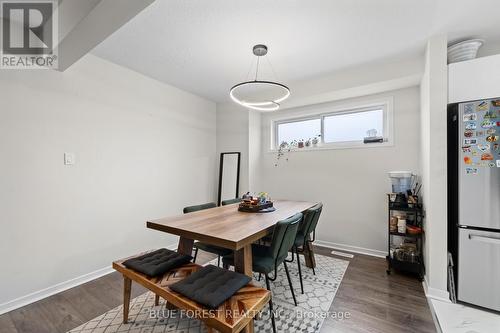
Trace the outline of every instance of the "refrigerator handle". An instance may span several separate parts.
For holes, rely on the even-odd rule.
[[[468,237],[471,240],[473,240],[485,242],[489,243],[498,244],[500,245],[500,239],[491,237],[483,236],[469,234]]]

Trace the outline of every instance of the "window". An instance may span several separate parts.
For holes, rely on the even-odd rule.
[[[305,141],[320,136],[320,145],[325,148],[365,146],[363,139],[376,133],[376,137],[382,138],[384,142],[378,142],[378,145],[388,142],[391,138],[390,124],[391,120],[388,113],[390,102],[380,104],[367,107],[340,110],[333,112],[327,108],[322,107],[322,111],[326,112],[309,115],[301,118],[285,119],[274,121],[274,147],[278,147],[281,142]]]
[[[362,141],[367,135],[367,131],[374,129],[376,130],[377,136],[383,136],[383,109],[378,110],[350,113],[327,116],[324,117],[324,143]]]
[[[278,124],[278,138],[277,143],[287,142],[289,143],[294,141],[294,140],[298,141],[302,139],[307,140],[307,139],[316,137],[321,134],[321,121],[320,117],[315,119],[286,122]]]

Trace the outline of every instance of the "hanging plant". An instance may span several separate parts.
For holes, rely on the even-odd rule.
[[[285,155],[286,153],[286,159],[287,163],[289,159],[289,154],[292,149],[297,147],[297,140],[293,140],[293,141],[289,143],[285,141],[284,141],[279,145],[276,158],[275,167],[277,167],[279,163],[280,159],[282,159]]]

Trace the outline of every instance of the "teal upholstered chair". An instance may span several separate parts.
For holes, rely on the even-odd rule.
[[[207,203],[198,205],[190,206],[184,208],[183,211],[184,214],[198,211],[208,209],[217,207],[216,203],[212,202]]]
[[[215,254],[218,256],[218,264],[220,267],[220,260],[221,256],[232,254],[232,250],[213,245],[208,244],[201,242],[195,242],[193,246],[195,248],[195,252],[193,262],[195,262],[197,257],[198,251],[200,249],[207,252]],[[209,203],[198,205],[185,207],[183,210],[184,214],[193,212],[217,207],[217,204],[213,203]]]
[[[234,199],[223,200],[221,203],[222,206],[238,203],[242,202],[240,198],[236,198]]]
[[[318,203],[318,204],[311,208],[306,211],[300,224],[292,249],[292,258],[289,262],[294,262],[294,254],[296,254],[302,294],[304,293],[302,274],[300,261],[299,254],[301,253],[305,256],[305,249],[308,243],[313,243],[315,239],[315,230],[319,220],[323,207],[322,203]],[[309,250],[308,255],[311,256],[313,255]],[[315,270],[313,266],[313,273],[315,276]],[[313,261],[312,256],[309,260]],[[311,239],[311,234],[313,235]]]
[[[275,225],[270,246],[256,244],[252,244],[252,266],[253,271],[265,275],[267,289],[271,291],[269,281],[275,281],[277,277],[277,267],[283,263],[295,305],[297,304],[293,287],[287,265],[285,260],[288,256],[288,252],[294,245],[299,224],[303,217],[303,213],[298,213],[291,217],[284,220],[280,221]],[[223,262],[225,266],[230,265],[234,265],[234,255],[223,256]],[[276,331],[272,300],[269,301],[272,323],[274,332]],[[274,276],[272,279],[269,275],[274,269]]]

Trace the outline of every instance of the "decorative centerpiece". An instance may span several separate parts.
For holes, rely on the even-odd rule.
[[[255,197],[250,195],[248,193],[242,197],[242,201],[239,205],[238,210],[244,212],[251,212],[258,213],[271,212],[275,210],[273,206],[273,202],[269,198],[268,194],[265,192],[260,192],[258,196]]]

